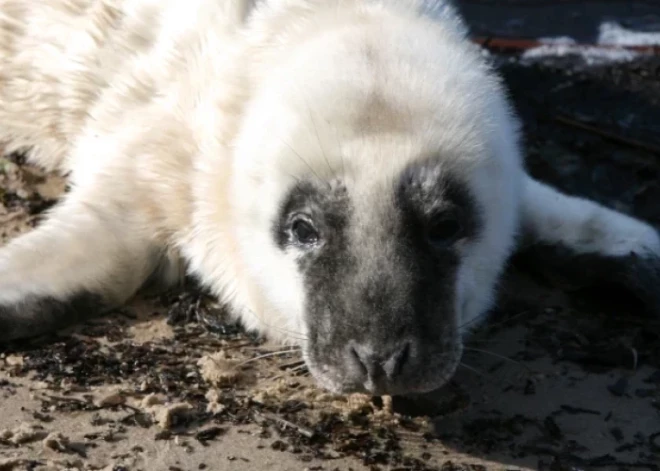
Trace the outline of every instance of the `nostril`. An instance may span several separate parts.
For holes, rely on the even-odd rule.
[[[411,350],[411,346],[410,342],[406,342],[403,346],[391,356],[389,360],[385,363],[384,368],[388,378],[392,379],[400,375],[403,371],[410,359]]]
[[[368,346],[354,342],[350,342],[347,346],[345,359],[348,369],[347,371],[355,381],[363,382],[364,381],[375,384],[384,381],[394,381],[399,377],[405,374],[411,363],[414,356],[414,345],[409,340],[404,343],[400,343],[397,348],[377,351]]]
[[[357,366],[361,375],[368,375],[368,370],[367,366],[361,357],[354,345],[351,345],[349,349],[349,354],[353,363]]]

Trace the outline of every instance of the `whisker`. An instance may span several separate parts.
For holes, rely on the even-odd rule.
[[[279,364],[279,369],[283,371],[292,369],[293,368],[299,368],[301,365],[305,365],[305,361],[302,359],[298,359],[291,361],[291,362],[280,365]]]
[[[282,356],[296,352],[301,350],[298,348],[294,348],[290,349],[284,350],[266,353],[249,359],[242,362],[236,365],[240,367],[259,360],[272,357]]]
[[[302,333],[293,331],[276,326],[265,322],[260,318],[251,310],[247,310],[252,316],[265,326],[286,334],[292,339],[306,342],[310,340]]]
[[[272,381],[275,381],[283,378],[288,375],[298,376],[299,374],[309,375],[310,373],[304,360],[302,360],[302,364],[291,368],[285,368],[283,372],[269,379]]]
[[[312,123],[314,129],[318,144],[331,175],[334,173],[334,172],[327,157],[327,155],[319,134],[317,125],[310,107],[308,102],[306,98],[304,98],[308,111],[308,115]]]
[[[486,377],[492,379],[493,379],[493,375],[490,374],[471,366],[464,363],[465,362],[460,362],[459,365],[468,370],[474,373],[480,377]],[[497,378],[496,381],[500,382],[501,381],[512,387],[516,386],[508,380],[502,380],[501,378]]]
[[[514,320],[524,315],[532,312],[532,310],[525,310],[513,315],[514,316],[509,316],[501,321],[496,323],[488,323],[488,327],[496,327],[505,323],[509,321]],[[490,312],[486,311],[478,316],[458,326],[457,330],[459,331],[465,327],[478,321],[491,314]]]
[[[283,172],[285,171],[281,172],[286,175],[292,179],[297,183],[299,183],[303,180],[297,176],[289,172]]]
[[[341,150],[341,144],[336,127],[333,127],[333,134],[335,138],[337,151],[339,154],[341,159],[342,169],[342,175],[345,181],[348,177],[346,170],[345,159],[344,153]]]
[[[307,160],[306,160],[287,142],[282,140],[283,144],[287,146],[293,154],[299,158],[308,168],[316,178],[319,181],[326,184],[326,185],[330,186],[330,183],[326,179],[322,179]]]
[[[479,377],[488,376],[485,372],[481,371],[462,362],[460,362],[459,365],[468,370],[478,375]]]
[[[495,345],[499,343],[500,339],[495,338],[481,339],[476,338],[474,339],[470,339],[464,343],[466,344],[464,345]]]
[[[484,312],[470,320],[464,323],[459,325],[456,330],[459,331],[470,325],[482,320],[490,314],[488,312]]]
[[[310,373],[308,369],[306,364],[304,364],[297,367],[290,369],[289,372],[292,373],[297,376],[300,375],[309,375]]]
[[[480,353],[504,360],[521,367],[526,369],[530,374],[533,370],[527,365],[521,362],[505,356],[490,351],[473,348],[469,347],[465,347],[464,350],[474,352]]]

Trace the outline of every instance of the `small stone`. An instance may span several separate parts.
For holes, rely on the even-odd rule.
[[[159,405],[164,403],[163,399],[159,396],[157,394],[151,393],[144,397],[141,403],[141,407],[144,409],[147,409],[156,405]]]
[[[622,396],[626,393],[628,386],[628,379],[625,377],[621,377],[618,381],[611,385],[607,386],[607,389],[614,395],[618,397]]]
[[[48,434],[41,425],[35,424],[24,423],[14,429],[7,429],[0,431],[0,438],[1,438],[14,444],[18,445],[44,439]]]
[[[383,411],[390,415],[393,414],[393,400],[391,396],[384,396],[382,397],[383,405]]]
[[[199,359],[197,363],[202,378],[211,385],[220,387],[225,386],[230,386],[236,383],[240,379],[241,375],[238,362],[234,360],[229,359],[224,351],[222,350],[212,355],[206,355]]]
[[[0,460],[0,470],[5,470],[9,471],[17,469],[21,466],[24,466],[26,470],[31,461],[19,458],[4,458]]]
[[[24,365],[24,360],[23,356],[17,355],[8,355],[5,359],[5,363],[11,373],[17,373],[21,371]]]
[[[46,390],[51,388],[50,384],[46,382],[42,381],[36,381],[30,384],[30,389],[33,390]]]
[[[618,427],[610,428],[610,432],[613,437],[616,441],[620,443],[624,440],[624,434],[622,430]]]
[[[194,408],[190,404],[181,402],[183,403],[177,403],[167,406],[160,407],[154,412],[154,417],[159,426],[164,429],[170,429],[178,417],[184,416],[186,414]]]
[[[64,452],[68,451],[70,442],[69,438],[63,435],[59,432],[52,432],[43,440],[43,444],[45,448],[60,452]]]
[[[119,387],[115,387],[95,398],[94,403],[97,407],[108,407],[123,404],[126,399],[123,394],[123,390]]]
[[[220,395],[218,391],[214,389],[210,389],[205,396],[208,402],[207,406],[206,411],[215,415],[223,412],[227,408],[222,404],[220,402]]]

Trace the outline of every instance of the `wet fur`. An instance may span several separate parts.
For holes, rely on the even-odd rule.
[[[402,375],[392,389],[401,392],[429,390],[447,381],[460,357],[462,325],[475,326],[492,305],[500,275],[522,232],[536,242],[624,267],[632,284],[643,284],[645,293],[657,292],[660,241],[653,227],[583,199],[565,196],[526,175],[518,146],[517,125],[498,79],[466,36],[465,26],[445,2],[426,0],[272,0],[263,2],[215,0],[0,0],[0,141],[7,151],[25,151],[34,163],[69,175],[71,190],[37,229],[12,241],[0,250],[0,337],[5,340],[33,335],[75,321],[94,311],[91,301],[106,308],[123,304],[154,276],[165,286],[176,282],[185,270],[199,278],[248,327],[283,342],[303,344],[310,367],[322,385],[338,391],[360,387],[342,376],[345,345],[392,344],[390,327],[401,328],[416,346],[409,361],[427,365],[414,375]],[[296,185],[316,187],[324,218],[336,206],[340,221],[334,233],[344,238],[322,266],[335,263],[335,270],[310,270],[313,261],[287,246],[283,208]],[[422,228],[425,208],[441,207],[447,196],[439,189],[454,185],[469,198],[476,230],[431,268],[420,266],[423,242],[399,243],[415,234],[408,216],[419,209]],[[310,345],[316,324],[328,330],[330,346]],[[330,305],[331,294],[344,303],[323,315],[321,306]],[[410,326],[420,321],[433,335],[424,336]],[[396,193],[402,182],[412,194],[402,200]],[[345,199],[327,189],[342,187]]]

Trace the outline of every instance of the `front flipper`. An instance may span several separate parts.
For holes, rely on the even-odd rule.
[[[642,301],[648,310],[660,316],[660,237],[657,231],[647,223],[607,208],[590,200],[566,195],[528,176],[525,181],[522,211],[523,240],[514,260],[522,261],[527,267],[538,272],[554,272],[564,278],[583,285],[611,284],[620,286]]]
[[[69,295],[63,299],[51,296],[30,295],[17,302],[9,304],[0,304],[0,340],[10,340],[30,337],[63,328],[102,313],[106,305],[100,295],[82,291],[80,293]]]
[[[109,207],[95,206],[75,199],[75,195],[69,195],[63,203],[57,206],[44,222],[34,230],[13,240],[0,250],[0,341],[31,337],[58,329],[78,322],[86,318],[101,314],[123,303],[137,291],[154,269],[157,259],[152,247],[128,214],[111,211]]]

